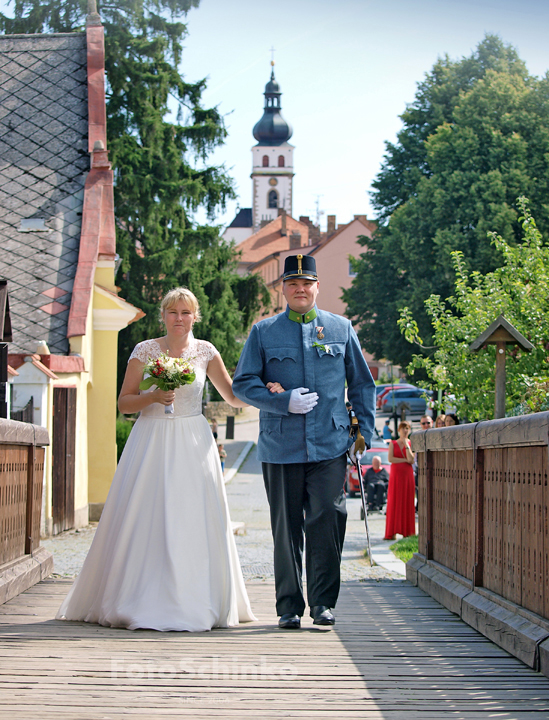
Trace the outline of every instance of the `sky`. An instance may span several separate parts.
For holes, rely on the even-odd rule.
[[[224,117],[229,134],[226,143],[210,156],[209,164],[224,165],[236,184],[238,199],[217,215],[216,224],[230,224],[238,207],[251,207],[251,148],[254,143],[252,128],[263,114],[264,88],[270,76],[271,48],[275,47],[275,73],[282,90],[282,115],[293,126],[294,172],[293,215],[318,216],[324,229],[327,215],[336,215],[338,223],[348,223],[356,213],[376,218],[370,200],[371,184],[380,170],[387,141],[394,142],[401,125],[399,116],[414,99],[416,88],[438,59],[446,54],[455,59],[470,55],[487,32],[496,34],[515,47],[533,75],[544,75],[549,68],[549,0],[320,0],[200,0],[200,5],[189,12],[185,20],[188,28],[180,70],[188,82],[208,78],[203,100],[205,107],[217,106]],[[205,213],[197,213],[196,222],[206,222]],[[0,8],[6,8],[6,0],[0,0]]]
[[[229,135],[226,143],[211,156],[212,163],[224,164],[236,182],[238,201],[229,203],[227,210],[216,218],[217,224],[230,223],[237,207],[251,207],[251,148],[255,141],[251,130],[263,113],[264,87],[270,76],[271,47],[275,47],[275,73],[282,90],[282,116],[293,126],[294,172],[293,215],[318,216],[324,228],[327,215],[336,214],[338,224],[349,222],[356,213],[374,217],[369,192],[382,163],[386,141],[394,141],[401,126],[399,116],[414,99],[417,86],[439,58],[447,54],[454,59],[469,56],[487,33],[494,33],[516,48],[532,74],[544,76],[549,67],[549,2],[545,0],[432,0],[216,0],[201,0],[199,8],[189,11],[181,70],[187,81],[209,78],[203,98],[205,106],[217,106],[224,116]]]

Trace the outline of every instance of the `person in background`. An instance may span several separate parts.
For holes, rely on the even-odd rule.
[[[452,413],[450,413],[445,415],[444,426],[449,427],[460,424],[460,422],[456,414]]]
[[[390,427],[390,421],[391,420],[387,419],[383,428],[382,435],[384,441],[388,443],[392,440],[392,435]]]
[[[435,428],[440,428],[445,427],[445,420],[446,416],[443,414],[441,414],[437,416],[435,423]]]
[[[211,422],[211,428],[214,439],[217,440],[218,436],[218,424],[216,418],[213,418]]]
[[[382,467],[381,456],[374,456],[372,459],[372,465],[366,472],[363,479],[363,482],[367,497],[367,506],[369,511],[381,510],[384,504],[386,491],[389,481],[389,476],[386,470]]]
[[[225,461],[227,457],[227,453],[224,449],[224,445],[222,444],[218,444],[218,451],[220,459],[222,472],[224,472],[225,466]]]
[[[411,424],[407,421],[401,421],[398,427],[399,439],[391,442],[389,446],[389,459],[391,466],[388,493],[385,538],[387,540],[394,540],[397,532],[405,537],[415,535],[415,486],[413,469],[414,457],[409,439]]]
[[[431,417],[426,414],[420,418],[420,422],[421,430],[427,430],[433,428],[433,421]],[[416,496],[416,510],[418,506],[418,471],[417,458],[416,458],[413,465],[414,476],[415,480]]]

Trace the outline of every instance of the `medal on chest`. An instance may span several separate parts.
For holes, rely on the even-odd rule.
[[[322,326],[315,326],[315,329],[317,333],[317,338],[320,340],[324,339],[325,336],[324,335],[322,331],[323,331],[324,327]]]

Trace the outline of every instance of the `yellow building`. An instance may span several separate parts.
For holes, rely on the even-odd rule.
[[[8,363],[17,373],[10,375],[11,416],[46,426],[52,440],[45,459],[43,531],[47,535],[83,525],[100,516],[116,466],[116,385],[118,332],[144,314],[117,295],[113,175],[107,152],[103,28],[97,13],[89,14],[85,33],[0,37],[0,53],[3,71],[1,82],[15,88],[8,112],[0,120],[0,133],[8,148],[0,174],[0,239],[3,251],[0,261],[0,276],[8,281],[13,334]]]

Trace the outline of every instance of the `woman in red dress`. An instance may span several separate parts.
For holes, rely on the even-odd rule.
[[[385,540],[394,540],[397,532],[405,537],[415,535],[415,483],[412,465],[414,461],[414,457],[408,437],[411,431],[411,426],[409,422],[403,420],[398,427],[399,439],[391,442],[389,446],[388,458],[391,465],[388,491]]]

